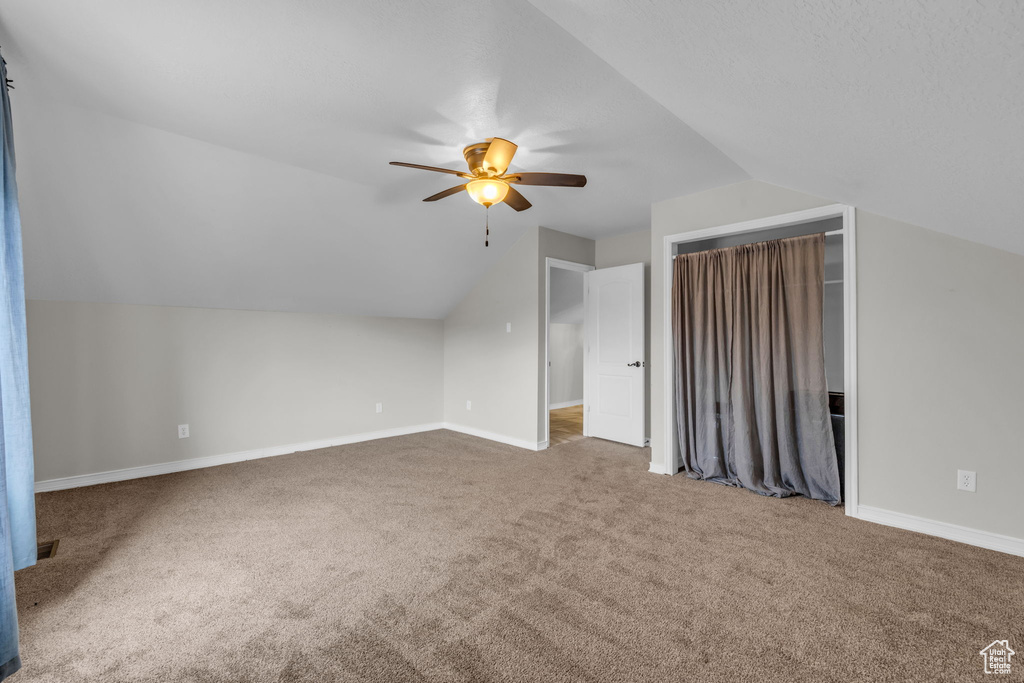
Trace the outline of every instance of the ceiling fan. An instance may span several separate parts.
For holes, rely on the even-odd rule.
[[[507,173],[508,167],[517,149],[517,145],[507,140],[495,137],[484,142],[472,144],[464,148],[463,153],[469,168],[469,173],[454,170],[409,163],[392,161],[393,165],[451,174],[466,179],[466,183],[442,191],[423,200],[427,202],[436,201],[466,190],[473,200],[488,208],[494,204],[504,202],[517,211],[524,211],[533,205],[511,185],[555,186],[562,187],[584,187],[588,180],[582,175],[555,173]]]

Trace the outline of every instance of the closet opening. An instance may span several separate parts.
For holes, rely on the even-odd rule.
[[[761,443],[744,435],[770,433],[765,421],[779,419],[774,411],[781,406],[794,412],[793,421],[813,424],[810,442],[802,425],[800,447],[833,470],[825,480],[838,474],[838,491],[832,482],[813,495],[803,490],[797,493],[844,505],[848,515],[857,513],[855,235],[854,208],[840,205],[665,237],[664,328],[666,475],[686,471],[688,475],[750,488],[765,495],[792,495],[804,473],[787,472],[786,447],[773,464],[764,456]],[[807,358],[807,368],[780,369],[795,356],[779,347],[793,343],[793,330],[805,329],[814,341],[794,355]],[[786,319],[788,305],[798,314],[820,316],[820,325]],[[808,288],[793,282],[802,267],[793,265],[802,258],[807,264]],[[673,308],[673,285],[679,302],[694,300],[696,306]],[[708,334],[719,334],[728,339],[728,349],[716,340],[708,346]],[[788,300],[794,290],[811,298],[805,303]],[[797,256],[776,253],[778,249],[798,249],[806,249]],[[750,338],[751,349],[739,348],[741,334]],[[755,469],[757,485],[743,483]],[[759,365],[771,366],[764,376],[757,375]],[[722,321],[726,318],[735,321],[736,333]],[[816,470],[806,477],[813,490]],[[709,333],[710,321],[723,328]],[[689,255],[677,266],[677,255]],[[786,273],[778,262],[789,262]],[[689,341],[677,348],[680,337]]]

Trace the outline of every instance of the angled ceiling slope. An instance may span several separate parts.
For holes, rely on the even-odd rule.
[[[34,298],[443,318],[527,227],[537,224],[591,238],[647,227],[651,202],[749,178],[742,169],[528,2],[451,2],[242,0],[161,2],[5,0],[0,6],[0,40],[17,88],[13,95],[29,297]],[[513,169],[585,173],[590,181],[584,189],[528,188],[534,208],[520,214],[500,205],[491,210],[492,247],[483,249],[484,210],[465,197],[425,205],[419,200],[451,185],[443,176],[387,166],[391,159],[462,168],[461,146],[492,136],[506,137],[521,145]]]
[[[755,3],[748,0],[531,0],[533,4],[760,180],[848,203],[894,218],[1017,253],[1024,253],[1024,86],[1024,4],[1018,0],[907,2],[820,2],[800,0]]]

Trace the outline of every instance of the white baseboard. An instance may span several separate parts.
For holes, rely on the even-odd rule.
[[[547,442],[533,442],[474,428],[447,422],[443,424],[443,428],[453,431],[513,446],[533,451],[544,450],[547,446]]]
[[[159,475],[299,452],[442,429],[442,423],[427,424],[396,428],[313,441],[282,445],[224,454],[102,472],[40,481],[35,482],[35,491],[39,493]]]
[[[662,474],[667,475],[669,473],[663,464],[659,463],[656,463],[652,461],[649,467],[649,473]]]
[[[948,539],[971,545],[1019,556],[1024,556],[1024,539],[1017,538],[957,525],[886,510],[869,506],[859,505],[853,516],[866,521]]]
[[[583,405],[584,403],[583,398],[578,400],[573,400],[565,402],[557,403],[553,403],[549,405],[549,409],[558,409],[577,406]]]

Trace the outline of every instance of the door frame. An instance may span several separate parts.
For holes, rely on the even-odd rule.
[[[595,266],[548,257],[545,257],[545,313],[544,336],[544,356],[543,360],[544,374],[544,421],[543,438],[541,447],[546,449],[549,445],[550,437],[550,327],[551,289],[551,270],[555,268],[583,273],[596,270]],[[586,373],[584,373],[584,434],[586,434]],[[584,342],[584,366],[586,369],[587,355],[587,347]],[[584,286],[584,311],[586,306],[586,290]],[[584,340],[586,333],[586,322],[584,318]]]
[[[844,314],[845,475],[844,503],[846,515],[857,517],[859,500],[858,433],[856,250],[856,212],[852,205],[834,204],[796,212],[665,236],[663,240],[663,301],[664,423],[665,466],[651,463],[650,471],[672,475],[677,474],[681,465],[677,452],[674,387],[674,356],[672,342],[671,305],[674,247],[679,244],[729,235],[760,232],[832,218],[842,217],[843,228],[828,234],[843,234]]]

